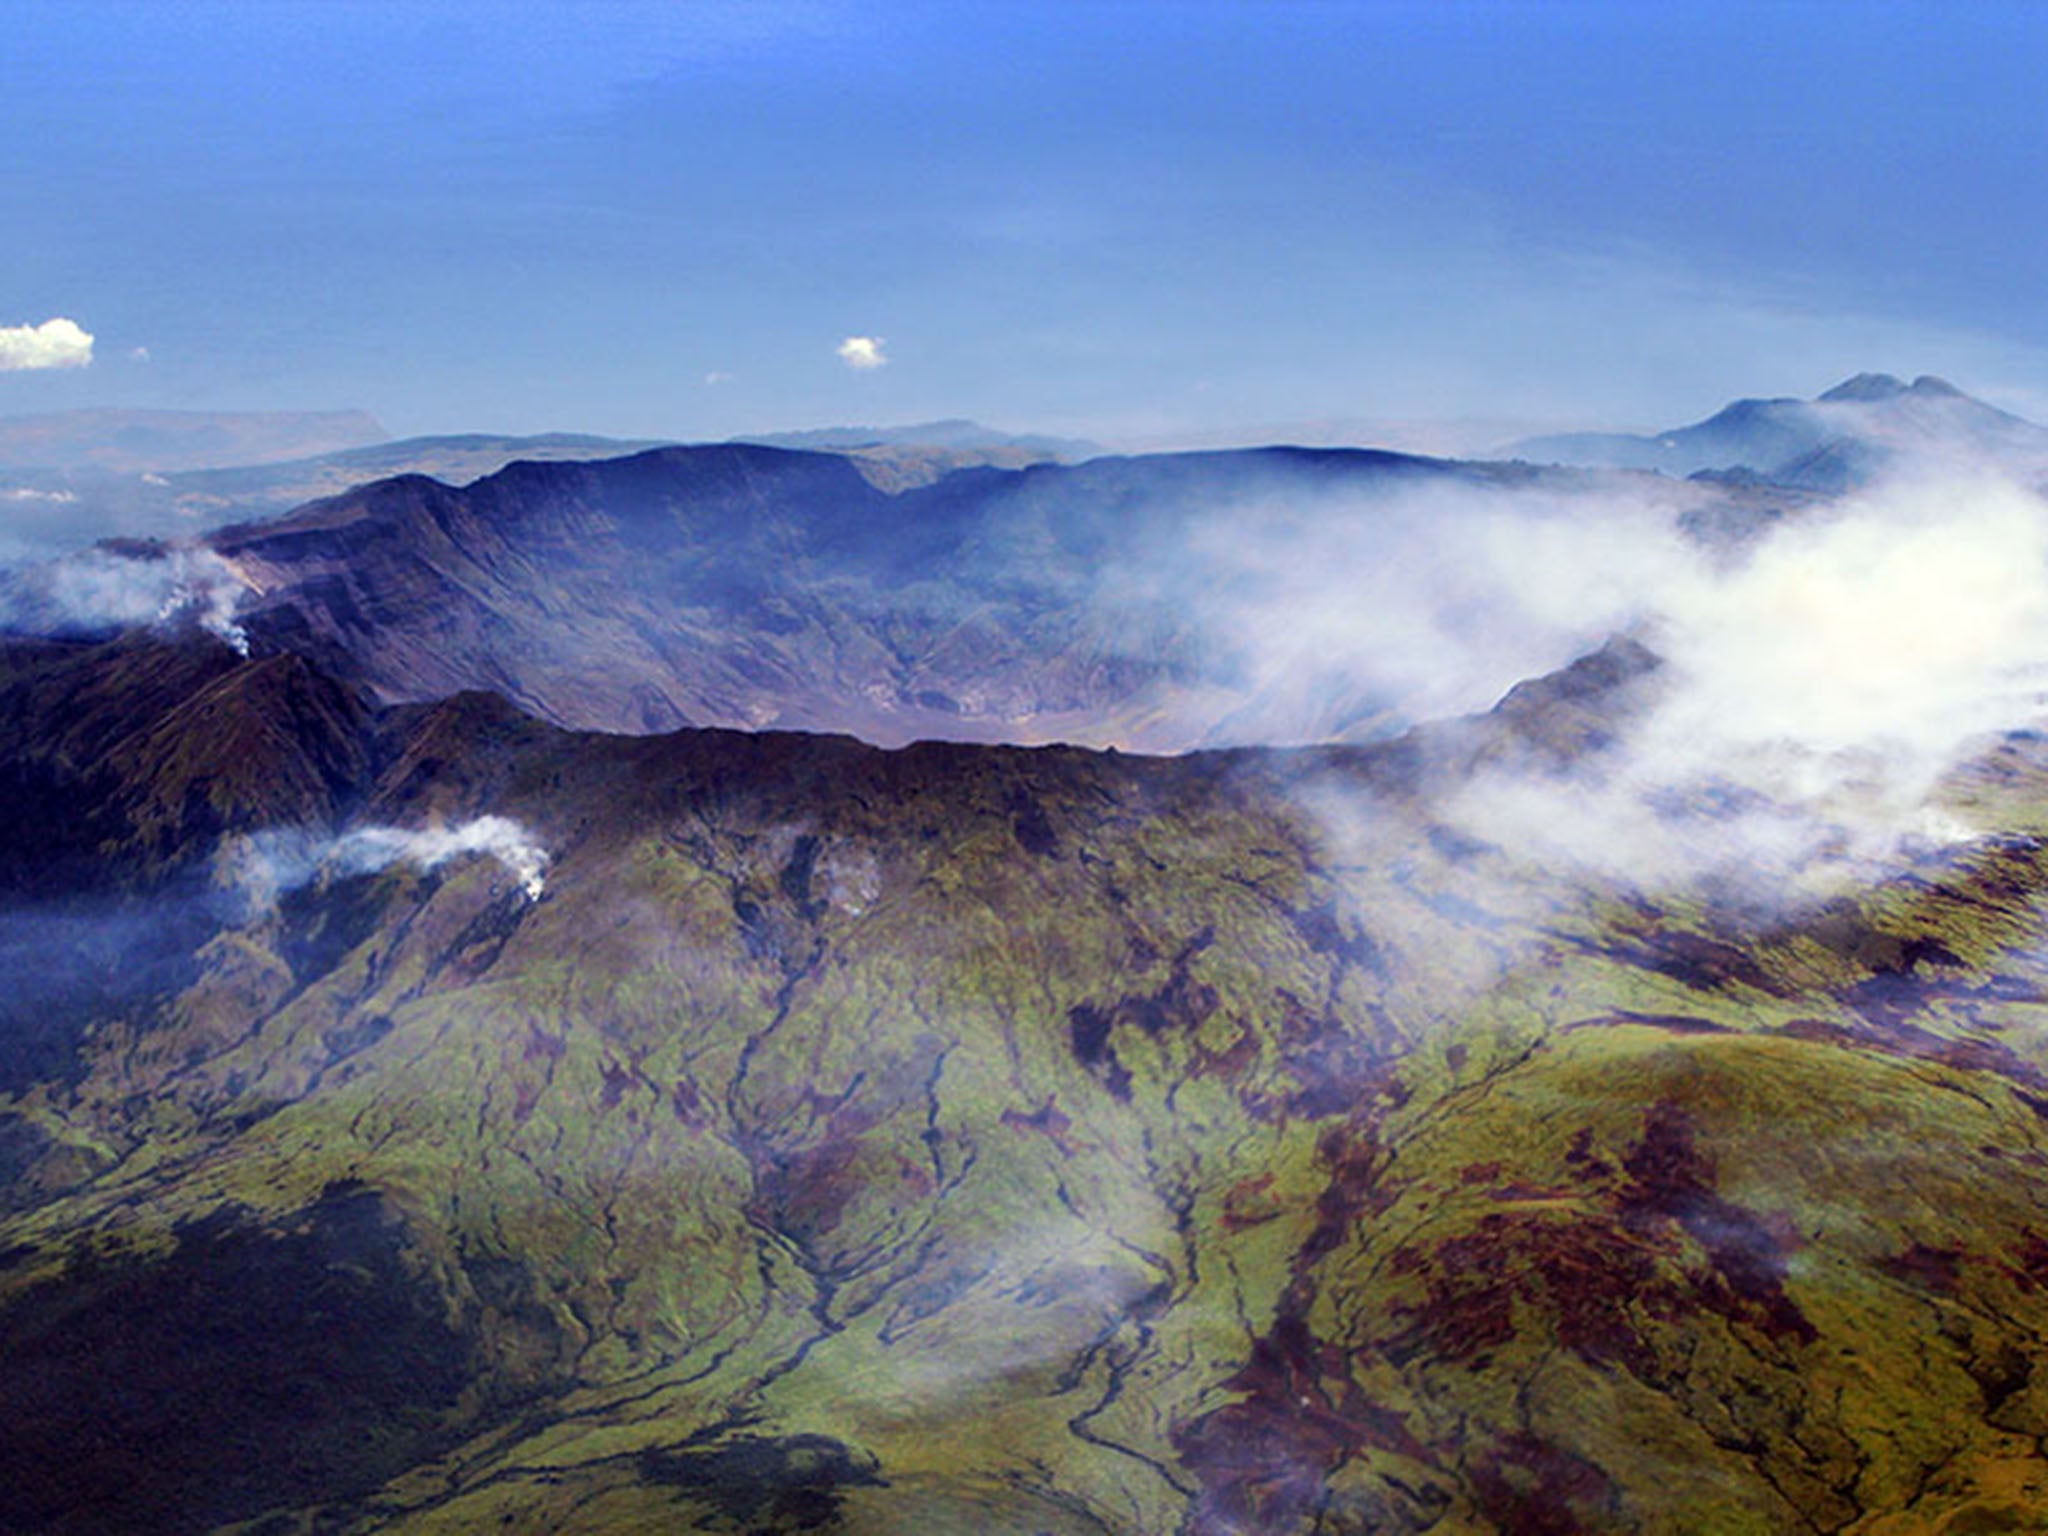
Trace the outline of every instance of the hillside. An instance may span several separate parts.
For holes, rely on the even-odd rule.
[[[13,1530],[560,1530],[1122,1532],[2016,1529],[2040,1484],[2044,1157],[2038,740],[1995,743],[1949,790],[2005,829],[1888,879],[1773,912],[1649,885],[1586,885],[1461,834],[1449,806],[1483,764],[1570,773],[1658,679],[1649,657],[1622,649],[1518,692],[1493,713],[1375,746],[1180,758],[932,744],[888,753],[842,738],[693,731],[638,737],[567,734],[482,695],[370,710],[294,658],[244,659],[202,635],[9,648],[0,675],[8,770],[37,793],[0,798],[14,885],[0,931],[35,981],[7,998],[11,1039],[33,1020],[45,1048],[12,1055],[0,1131],[11,1213],[0,1224],[0,1518]]]

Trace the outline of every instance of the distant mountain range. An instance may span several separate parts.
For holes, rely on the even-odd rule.
[[[266,516],[384,478],[421,474],[459,487],[518,462],[580,462],[621,457],[658,448],[683,446],[673,439],[620,439],[586,434],[552,433],[529,436],[474,434],[427,436],[396,440],[279,463],[226,465],[165,476],[180,512],[190,518],[246,520]],[[909,480],[924,484],[955,468],[998,463],[1011,468],[1056,457],[1086,457],[1089,444],[998,433],[972,422],[956,420],[889,429],[833,428],[733,441],[841,452],[879,465],[875,476],[894,484]]]
[[[1577,434],[1531,438],[1511,445],[1503,453],[1532,462],[1617,467],[1686,476],[1702,472],[1744,472],[1790,487],[1833,493],[1866,483],[1910,456],[1994,464],[2033,475],[2048,468],[2048,430],[1970,397],[1945,380],[1923,375],[1909,384],[1884,373],[1864,373],[1848,379],[1810,401],[1788,398],[1739,400],[1704,421],[1655,435]]]
[[[954,470],[982,466],[1014,469],[1045,462],[1072,462],[1101,454],[1100,446],[1083,440],[1003,433],[965,419],[949,419],[895,428],[840,427],[742,437],[732,441],[764,446],[844,453],[864,462],[867,476],[883,489],[898,490],[930,484]]]
[[[94,410],[0,419],[0,565],[53,555],[107,537],[181,537],[224,523],[266,518],[385,477],[421,474],[460,486],[519,462],[575,462],[618,457],[678,443],[563,433],[522,436],[471,434],[391,439],[362,412],[198,412]],[[1865,483],[1906,459],[1946,458],[1996,463],[2024,474],[2048,473],[2048,430],[1974,399],[1940,379],[1924,376],[1909,384],[1885,374],[1863,374],[1811,400],[1784,398],[1739,400],[1704,421],[1658,434],[1567,434],[1522,439],[1497,455],[1545,464],[1653,471],[1680,478],[1698,474],[1748,475],[1788,490],[1830,494]],[[1001,432],[961,418],[894,427],[846,426],[757,434],[733,442],[847,455],[881,489],[893,491],[930,485],[956,470],[1085,460],[1103,451],[1085,440]]]
[[[1265,564],[1275,508],[1321,509],[1323,557],[1351,560],[1374,540],[1408,540],[1400,559],[1454,561],[1452,524],[1414,510],[1433,494],[1467,507],[1624,503],[1699,540],[1738,541],[1907,453],[2016,467],[2048,444],[2048,433],[1934,381],[1861,375],[1814,401],[1745,401],[1666,437],[1557,439],[1523,444],[1524,453],[1619,461],[1599,469],[1457,462],[1363,450],[1265,449],[1052,461],[1052,440],[1007,438],[965,422],[792,434],[806,449],[744,444],[649,448],[584,435],[420,437],[276,464],[179,472],[134,482],[185,521],[234,510],[251,514],[189,547],[220,557],[239,625],[259,653],[286,649],[394,704],[483,688],[571,728],[648,731],[688,725],[845,731],[887,746],[914,740],[1067,741],[1140,749],[1372,739],[1414,723],[1416,704],[1372,652],[1372,613],[1347,621],[1329,578]],[[103,562],[119,553],[0,578],[5,623],[61,633],[132,620],[168,598],[152,584],[186,555],[137,584]],[[1287,634],[1302,622],[1332,640],[1291,649]],[[1643,459],[1702,479],[1645,478]]]
[[[251,464],[298,458],[385,442],[389,436],[374,418],[360,411],[298,412],[217,412],[162,410],[88,409],[0,418],[0,470],[91,470],[112,474],[164,473],[227,464]]]
[[[539,460],[611,456],[674,443],[675,439],[623,439],[561,433],[524,436],[473,434],[392,439],[375,419],[363,411],[288,412],[274,411],[224,412],[101,408],[0,417],[0,470],[91,471],[114,475],[222,472],[262,465],[306,471],[353,470],[361,480],[399,473],[433,473],[444,479],[471,479],[521,457]],[[1086,441],[998,431],[964,418],[889,427],[843,426],[739,436],[730,441],[806,449],[849,451],[924,449],[967,455],[1012,452],[1022,461],[1088,457],[1101,450]],[[267,491],[288,481],[282,472],[277,478],[251,477],[249,483]]]
[[[462,484],[518,461],[547,462],[615,457],[657,445],[570,433],[523,437],[469,434],[393,440],[276,461],[231,462],[219,467],[115,472],[88,464],[70,469],[0,471],[0,566],[53,556],[108,538],[187,538],[219,524],[277,515],[312,500],[397,474],[423,474]]]
[[[907,447],[975,452],[1009,449],[1034,458],[1077,459],[1095,456],[1104,450],[1090,441],[1031,434],[1008,434],[966,419],[951,418],[899,427],[836,427],[740,436],[731,441],[767,446],[834,451],[865,450]]]

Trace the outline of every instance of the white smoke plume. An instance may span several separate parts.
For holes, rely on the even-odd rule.
[[[359,827],[334,836],[322,836],[303,829],[268,829],[245,840],[233,853],[232,875],[259,907],[273,903],[278,895],[322,876],[342,877],[379,872],[402,862],[429,871],[463,855],[482,854],[497,860],[517,881],[528,900],[537,902],[543,893],[549,855],[522,824],[511,818],[489,813],[452,826],[410,829],[381,825]]]
[[[337,839],[330,857],[350,872],[370,872],[404,861],[431,870],[463,854],[485,854],[497,860],[515,877],[530,900],[537,900],[543,891],[548,856],[518,821],[498,815],[484,815],[452,827],[411,830],[379,825],[356,829]]]
[[[0,591],[0,625],[36,633],[59,633],[169,622],[187,615],[246,657],[250,639],[236,616],[248,586],[233,565],[211,549],[190,545],[149,545],[132,550],[102,545],[29,569]]]
[[[1941,806],[1943,775],[1998,732],[2028,726],[2041,716],[2048,675],[2048,506],[2032,493],[1998,480],[1900,482],[1781,528],[1732,572],[1698,573],[1654,594],[1659,605],[1648,638],[1669,661],[1670,684],[1612,767],[1612,787],[1639,808],[1663,791],[1710,792],[1740,809],[1709,823],[1726,856],[1759,868],[1812,859],[1884,860],[1905,844],[1964,840],[1979,830]],[[1597,862],[1622,852],[1587,827],[1578,843]]]

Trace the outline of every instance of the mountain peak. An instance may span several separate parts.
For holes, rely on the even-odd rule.
[[[1923,374],[1914,380],[1910,392],[1919,395],[1943,396],[1961,398],[1966,398],[1963,391],[1945,379],[1932,375]]]
[[[1897,377],[1886,373],[1864,372],[1851,377],[1820,395],[1818,399],[1824,402],[1872,402],[1892,399],[1908,392],[1909,386]]]
[[[1705,420],[1652,435],[1589,433],[1529,439],[1510,446],[1509,455],[1540,463],[1611,466],[1681,475],[1747,469],[1760,479],[1802,491],[1836,492],[1867,483],[1906,454],[1987,458],[2018,474],[2048,472],[2048,429],[1983,402],[1941,377],[1922,373],[1909,384],[1890,373],[1863,372],[1846,379],[1811,400],[1787,397],[1739,399]]]
[[[1817,397],[1822,402],[1880,402],[1906,396],[1965,398],[1964,392],[1947,380],[1930,374],[1920,375],[1909,385],[1897,377],[1886,373],[1864,372],[1850,378]]]

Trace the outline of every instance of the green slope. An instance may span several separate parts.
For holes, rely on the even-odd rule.
[[[10,1206],[0,1238],[0,1525],[23,1530],[1129,1532],[2028,1530],[2047,1488],[2048,1381],[2034,1378],[2048,1316],[2048,1108],[2037,746],[2010,742],[1953,790],[2015,835],[1769,923],[1655,890],[1585,890],[1446,832],[1432,805],[1465,763],[1568,753],[1586,725],[1539,691],[1489,719],[1382,748],[1178,758],[703,732],[631,739],[556,732],[476,694],[404,711],[357,711],[305,674],[214,653],[76,648],[13,654],[0,686],[17,764],[94,831],[57,890],[25,892],[8,917],[156,912],[168,964],[161,985],[102,989],[64,1018],[68,1050],[14,1079],[0,1116]],[[485,813],[519,819],[551,854],[539,901],[487,856],[315,876],[264,901],[236,885],[273,825],[454,824]],[[141,720],[116,751],[64,753],[98,699]],[[57,975],[98,955],[76,923],[21,946]],[[270,765],[176,790],[190,752]],[[0,815],[12,847],[36,846],[26,801]],[[162,751],[148,716],[205,719]]]

